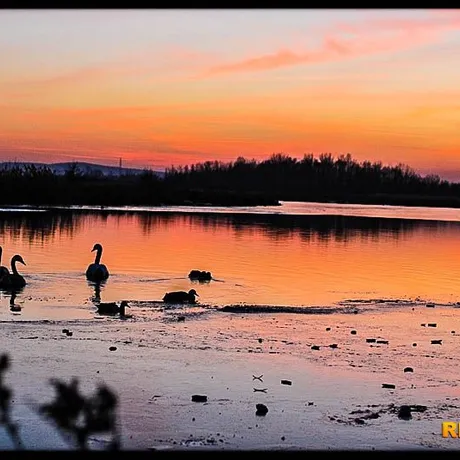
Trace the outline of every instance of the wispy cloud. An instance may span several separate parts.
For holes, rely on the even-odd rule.
[[[212,67],[205,75],[211,75],[234,72],[257,71],[269,70],[284,67],[312,63],[321,62],[349,55],[351,51],[350,44],[343,41],[341,42],[333,38],[327,38],[321,49],[309,51],[302,53],[297,53],[287,50],[280,50],[276,52],[248,59],[233,63],[220,65]]]
[[[118,78],[145,77],[152,81],[192,80],[233,73],[258,72],[290,67],[350,59],[384,52],[399,51],[439,40],[447,32],[460,29],[460,11],[440,10],[426,13],[425,17],[375,18],[360,22],[347,22],[335,23],[328,26],[323,25],[315,31],[316,36],[322,36],[319,46],[304,48],[300,39],[295,43],[281,47],[265,54],[252,56],[238,60],[220,63],[218,54],[207,51],[175,46],[169,46],[161,51],[152,52],[147,48],[113,61],[108,61],[59,72],[45,76],[29,77],[1,83],[8,99],[25,99],[35,92],[44,90]]]
[[[196,72],[212,59],[216,58],[210,53],[174,46],[169,46],[161,51],[140,50],[111,61],[101,59],[101,63],[85,65],[68,70],[56,70],[52,73],[34,76],[33,74],[9,80],[0,81],[0,88],[5,94],[8,99],[26,99],[38,91],[98,82],[102,82],[119,78],[144,78],[157,82],[169,82],[191,78],[192,72]]]
[[[302,52],[295,52],[288,49],[281,49],[274,52],[233,62],[213,66],[203,73],[203,77],[229,73],[263,71],[298,65],[305,65],[370,55],[383,52],[404,50],[412,47],[439,40],[445,32],[456,30],[460,30],[460,15],[457,11],[450,14],[433,14],[423,18],[395,18],[375,19],[358,24],[348,23],[337,24],[327,30],[320,46],[315,49],[309,49]]]

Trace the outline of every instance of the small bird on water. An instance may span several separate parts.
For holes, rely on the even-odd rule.
[[[196,302],[195,296],[199,296],[195,290],[193,288],[187,292],[185,291],[175,291],[164,294],[163,301],[166,303],[189,303],[193,304]]]
[[[120,317],[126,317],[125,310],[126,307],[130,308],[127,301],[123,300],[119,305],[115,302],[99,303],[97,306],[97,312],[100,314],[109,315],[113,315],[120,314]]]
[[[188,276],[190,280],[204,281],[208,281],[212,280],[212,276],[211,272],[207,271],[193,270],[191,270]]]

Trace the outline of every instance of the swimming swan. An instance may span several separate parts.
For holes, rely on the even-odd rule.
[[[195,296],[199,296],[195,290],[191,289],[189,292],[183,291],[178,291],[166,293],[163,298],[163,301],[167,303],[196,303]]]
[[[9,276],[10,274],[10,273],[7,267],[3,266],[0,265],[0,279],[1,279],[5,276]],[[2,248],[0,245],[0,262],[1,264],[2,252]]]
[[[11,262],[11,273],[8,274],[8,276],[5,276],[0,279],[0,287],[5,288],[21,288],[25,286],[26,282],[23,276],[19,274],[16,267],[16,263],[18,262],[26,265],[21,255],[16,254],[12,257]]]
[[[87,279],[91,281],[100,281],[105,280],[109,277],[109,273],[107,267],[103,264],[100,263],[101,258],[102,254],[102,247],[100,243],[95,243],[91,252],[97,251],[94,263],[90,264],[87,269],[86,274]]]

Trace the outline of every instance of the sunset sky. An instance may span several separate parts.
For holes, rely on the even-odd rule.
[[[117,166],[120,156],[125,167],[145,167],[155,169],[210,160],[230,161],[240,156],[262,160],[279,151],[301,158],[305,153],[351,153],[356,160],[380,160],[386,164],[406,163],[422,174],[435,173],[446,179],[460,181],[460,10],[316,10],[312,9],[182,10],[0,10],[0,160],[51,162],[78,160]]]

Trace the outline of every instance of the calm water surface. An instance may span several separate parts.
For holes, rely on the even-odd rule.
[[[281,207],[227,208],[190,208],[186,207],[34,210],[22,208],[4,209],[0,213],[0,244],[3,248],[2,265],[9,265],[10,257],[19,252],[28,265],[17,267],[29,284],[16,296],[16,303],[23,306],[22,312],[16,315],[9,310],[10,293],[0,293],[0,319],[49,319],[94,318],[93,298],[98,294],[102,301],[139,300],[160,300],[166,291],[197,289],[200,303],[215,306],[240,303],[289,306],[333,306],[346,300],[373,299],[412,300],[452,303],[460,300],[460,209],[322,204],[318,203],[283,203]],[[96,241],[104,246],[102,259],[112,275],[97,293],[85,277],[86,267],[95,260],[91,249]],[[191,282],[186,276],[191,269],[210,270],[216,280],[202,284]]]

